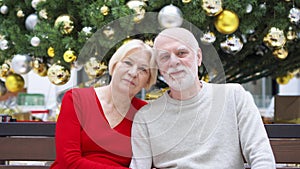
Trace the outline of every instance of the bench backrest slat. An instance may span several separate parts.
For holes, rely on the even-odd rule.
[[[11,161],[54,161],[55,159],[55,141],[54,137],[0,137],[0,148],[1,146],[0,153],[0,161],[6,161],[4,160]]]

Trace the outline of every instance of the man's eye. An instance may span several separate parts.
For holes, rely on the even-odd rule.
[[[179,56],[183,56],[188,52],[183,51],[180,51],[176,54]]]

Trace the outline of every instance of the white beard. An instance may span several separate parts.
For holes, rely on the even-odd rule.
[[[194,85],[195,79],[197,76],[194,75],[191,70],[188,69],[184,66],[180,66],[175,69],[173,68],[167,69],[169,70],[165,73],[164,78],[169,86],[173,89],[177,91],[180,91],[185,90],[189,88]],[[184,72],[177,76],[172,76],[172,72],[180,71],[184,70],[182,71]]]

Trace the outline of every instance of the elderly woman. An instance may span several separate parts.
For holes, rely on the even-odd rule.
[[[143,88],[149,89],[156,81],[157,75],[157,70],[151,48],[139,40],[134,39],[123,45],[114,53],[109,63],[109,72],[112,77],[110,83],[106,86],[95,88],[85,88],[69,90],[63,97],[61,109],[56,126],[56,159],[50,168],[55,169],[75,169],[97,169],[128,168],[132,155],[131,144],[130,140],[131,134],[132,120],[137,110],[147,103],[134,96]]]

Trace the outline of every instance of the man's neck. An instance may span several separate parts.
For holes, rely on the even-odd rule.
[[[169,96],[174,99],[179,100],[187,100],[191,98],[192,98],[197,95],[202,88],[202,84],[201,81],[196,81],[193,85],[186,89],[182,90],[175,90],[171,88],[170,87],[170,91]]]

